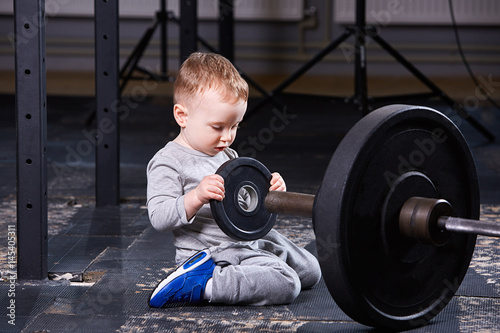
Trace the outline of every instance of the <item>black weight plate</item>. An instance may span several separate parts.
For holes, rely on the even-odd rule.
[[[332,296],[344,312],[358,322],[370,326],[394,329],[409,329],[424,325],[442,310],[454,295],[466,273],[474,250],[476,235],[451,234],[445,246],[434,246],[403,238],[397,226],[399,212],[403,203],[411,196],[416,195],[442,198],[448,200],[454,208],[457,216],[474,219],[479,219],[479,190],[474,162],[468,146],[459,129],[444,115],[430,108],[404,105],[392,105],[375,110],[357,123],[345,137],[333,155],[315,200],[313,218],[319,259],[325,281]]]
[[[216,173],[224,177],[225,197],[222,201],[210,200],[211,210],[215,220],[221,229],[225,233],[233,239],[245,241],[254,240],[261,238],[271,230],[275,223],[277,215],[269,213],[263,204],[270,187],[271,173],[262,163],[254,159],[246,157],[241,157],[228,161],[220,166]]]

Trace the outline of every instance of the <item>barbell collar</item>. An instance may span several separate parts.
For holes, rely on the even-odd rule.
[[[446,244],[449,233],[458,233],[476,235],[481,235],[495,237],[500,237],[500,223],[488,222],[479,220],[454,217],[454,213],[451,204],[447,201],[443,199],[439,199],[416,197],[412,197],[406,201],[401,210],[399,220],[399,224],[400,232],[407,237],[435,245],[442,245]]]
[[[293,192],[271,191],[266,195],[264,204],[269,213],[305,217],[311,218],[313,213],[314,195]]]
[[[399,229],[402,235],[420,241],[438,246],[446,244],[448,240],[448,235],[444,230],[438,226],[438,219],[442,216],[454,215],[453,209],[450,203],[444,199],[440,199],[417,197],[410,197],[404,204],[400,211],[399,220]]]

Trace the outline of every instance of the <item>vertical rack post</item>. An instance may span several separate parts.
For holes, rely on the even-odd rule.
[[[180,3],[180,63],[183,63],[189,56],[193,52],[197,51],[197,39],[198,35],[197,30],[197,0],[181,0]]]
[[[17,227],[18,253],[17,264],[18,278],[22,280],[38,280],[47,279],[47,236],[48,232],[47,217],[47,163],[46,155],[47,133],[46,84],[45,61],[45,0],[14,0],[15,33],[16,105],[17,150]]]
[[[118,112],[120,103],[119,98],[119,17],[118,11],[119,7],[118,0],[95,0],[95,75],[97,132],[96,139],[96,203],[97,207],[118,205],[120,198],[119,141],[119,121]]]
[[[222,55],[232,62],[234,61],[234,11],[233,0],[219,0],[218,4],[219,8],[218,23],[219,27],[218,31],[219,35],[219,51],[221,55]]]
[[[168,26],[168,16],[167,9],[166,0],[160,0],[160,10],[158,14],[158,18],[160,22],[160,54],[161,74],[164,76],[168,75],[168,51],[167,46],[168,30],[167,32]]]

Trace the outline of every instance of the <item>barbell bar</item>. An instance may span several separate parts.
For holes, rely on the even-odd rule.
[[[277,215],[284,214],[294,216],[311,218],[312,217],[314,201],[315,196],[311,194],[293,192],[271,191],[265,196],[264,203],[265,208],[270,212]]]
[[[325,282],[331,295],[342,310],[353,319],[367,326],[401,330],[424,326],[441,311],[452,298],[466,274],[474,249],[477,234],[500,235],[496,225],[479,220],[479,188],[475,166],[469,147],[460,130],[442,113],[427,107],[404,105],[390,105],[376,110],[360,120],[347,134],[334,152],[316,195],[287,192],[269,192],[270,171],[258,161],[243,157],[226,162],[217,172],[225,179],[225,200],[210,203],[215,220],[225,233],[238,240],[249,240],[264,237],[274,225],[277,214],[283,214],[312,217],[317,253]]]
[[[431,236],[434,234],[442,234],[448,232],[452,232],[487,236],[500,238],[500,223],[489,222],[485,221],[461,218],[446,215],[453,215],[453,209],[449,202],[443,199],[439,199],[416,197],[411,197],[402,207],[399,220],[400,232],[407,237],[437,245],[443,245],[442,237]],[[269,191],[264,200],[264,206],[270,213],[279,215],[282,214],[301,217],[312,217],[313,205],[315,196],[311,194],[292,192]]]

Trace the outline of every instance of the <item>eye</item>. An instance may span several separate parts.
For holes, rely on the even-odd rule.
[[[222,127],[217,125],[211,125],[211,126],[214,130],[218,131],[222,129]]]

